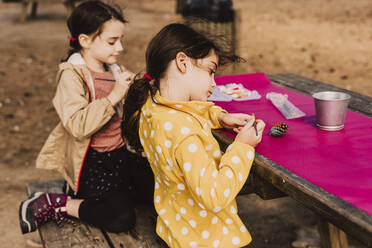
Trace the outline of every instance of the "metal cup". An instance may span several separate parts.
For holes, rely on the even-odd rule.
[[[347,108],[349,101],[351,97],[347,94],[342,92],[328,91],[320,92],[311,95],[314,99],[316,116],[316,124],[319,129],[324,130],[331,131],[335,131],[340,130],[344,128],[344,122]]]

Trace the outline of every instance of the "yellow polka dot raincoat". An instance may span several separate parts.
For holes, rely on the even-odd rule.
[[[245,246],[251,241],[251,237],[238,215],[235,198],[247,179],[254,157],[254,147],[235,141],[231,144],[222,156],[219,145],[211,133],[211,128],[221,128],[217,116],[223,110],[210,102],[202,102],[198,101],[182,102],[171,101],[161,97],[158,91],[154,98],[154,102],[150,96],[142,109],[139,127],[140,140],[155,176],[154,204],[158,215],[156,231],[161,238],[171,247],[220,247],[224,248]]]

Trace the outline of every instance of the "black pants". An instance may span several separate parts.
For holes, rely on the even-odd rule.
[[[137,155],[130,152],[124,147],[113,151],[101,153],[89,148],[82,170],[77,195],[70,191],[68,195],[78,199],[84,199],[79,208],[79,215],[80,219],[90,224],[108,231],[117,233],[127,231],[133,228],[136,222],[135,209],[134,211],[135,204],[144,204],[149,205],[153,208],[154,177],[146,158]]]

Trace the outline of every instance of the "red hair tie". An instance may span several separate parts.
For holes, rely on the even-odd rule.
[[[71,42],[75,42],[76,38],[72,36],[71,35],[70,40]]]
[[[148,73],[144,74],[144,77],[150,80],[151,82],[152,78],[147,74]]]

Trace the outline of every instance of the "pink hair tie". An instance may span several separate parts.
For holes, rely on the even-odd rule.
[[[75,42],[76,38],[72,36],[71,35],[70,40],[71,42]]]
[[[151,82],[152,78],[147,74],[148,73],[144,74],[144,77],[150,80]]]

